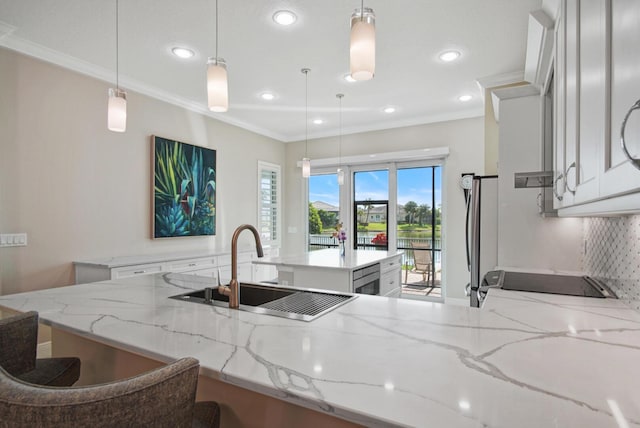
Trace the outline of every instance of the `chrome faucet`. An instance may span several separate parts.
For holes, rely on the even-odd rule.
[[[235,229],[232,237],[231,260],[232,277],[228,286],[224,286],[220,285],[217,291],[221,294],[229,297],[229,308],[236,309],[239,307],[239,285],[237,277],[237,243],[239,235],[243,230],[248,229],[253,233],[255,240],[257,253],[258,257],[263,257],[263,250],[258,231],[254,226],[247,224],[243,224]]]

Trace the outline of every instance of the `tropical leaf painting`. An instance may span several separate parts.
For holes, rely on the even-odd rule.
[[[154,136],[152,142],[154,174],[153,203],[153,238],[160,238],[180,236],[192,236],[215,235],[216,193],[216,151],[214,150]]]

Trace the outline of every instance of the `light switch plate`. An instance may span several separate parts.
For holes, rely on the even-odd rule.
[[[0,247],[8,247],[23,246],[27,246],[27,233],[17,233],[15,234],[0,234]]]

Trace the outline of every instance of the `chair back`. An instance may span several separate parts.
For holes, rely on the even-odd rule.
[[[430,244],[426,243],[413,243],[412,241],[411,245],[413,250],[414,260],[414,265],[417,270],[426,270],[430,268],[432,261],[432,252],[430,248]]]
[[[30,311],[0,320],[0,366],[13,375],[17,376],[35,369],[36,362],[38,320],[38,313],[34,311]]]
[[[183,358],[168,365],[131,378],[98,385],[83,387],[56,388],[40,386],[23,382],[11,375],[0,367],[0,427],[24,428],[45,426],[54,428],[71,427],[88,427],[99,428],[129,426],[160,427],[192,427],[199,364],[198,360],[191,358]]]

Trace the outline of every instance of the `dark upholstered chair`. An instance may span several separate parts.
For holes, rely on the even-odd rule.
[[[38,323],[38,313],[33,311],[0,320],[0,367],[4,368],[7,372],[19,379],[34,384],[49,386],[71,386],[78,380],[80,373],[80,360],[74,357],[62,358],[36,358]]]
[[[195,402],[199,365],[198,359],[184,358],[167,365],[131,378],[93,386],[64,388],[39,386],[24,382],[12,376],[0,367],[0,427],[24,428],[39,427],[63,428],[70,427],[90,427],[94,428],[115,427],[151,427],[155,428],[206,427],[219,427],[219,408],[216,402]]]

